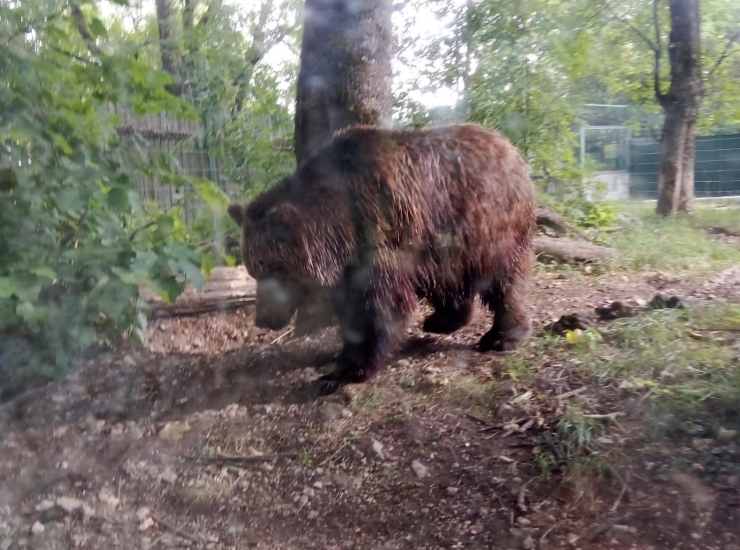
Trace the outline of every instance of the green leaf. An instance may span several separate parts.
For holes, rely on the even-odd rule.
[[[0,299],[6,299],[12,297],[16,292],[17,288],[15,280],[9,277],[0,277]]]
[[[196,180],[193,184],[193,186],[200,197],[214,212],[223,213],[226,211],[230,201],[228,196],[215,184],[208,180]]]
[[[48,279],[53,280],[57,278],[57,275],[54,270],[47,266],[39,266],[29,271],[39,277]]]
[[[102,20],[96,17],[91,20],[89,27],[90,31],[94,36],[99,37],[103,37],[107,35],[107,32],[104,24]]]
[[[130,204],[128,190],[120,187],[114,187],[107,193],[107,202],[110,207],[119,212],[126,212],[130,209]]]

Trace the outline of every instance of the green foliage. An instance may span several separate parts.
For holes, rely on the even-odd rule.
[[[645,269],[663,269],[675,271],[700,271],[720,268],[740,262],[740,251],[735,247],[713,237],[691,217],[687,216],[671,219],[657,218],[648,205],[643,207],[623,207],[622,222],[618,230],[603,234],[601,238],[620,252],[615,262],[615,267],[638,270]],[[735,215],[739,214],[738,209],[734,209]]]
[[[714,428],[736,422],[740,415],[740,367],[734,357],[732,346],[734,333],[740,326],[740,306],[728,305],[686,311],[676,310],[657,311],[651,314],[613,323],[604,332],[606,346],[583,362],[599,378],[618,382],[621,388],[648,396],[653,406],[654,418],[657,424],[669,429],[681,428],[689,421],[703,423]]]
[[[106,344],[141,327],[144,319],[138,306],[138,285],[151,284],[170,301],[180,292],[186,280],[200,282],[199,257],[185,242],[185,233],[176,211],[148,215],[134,187],[136,175],[145,171],[173,179],[166,166],[152,166],[142,155],[119,138],[111,105],[124,106],[138,113],[172,112],[186,117],[189,109],[163,89],[169,79],[130,54],[108,53],[105,43],[106,28],[91,3],[84,6],[84,18],[98,45],[93,49],[82,40],[65,2],[25,2],[0,8],[0,72],[4,78],[0,90],[0,146],[5,177],[0,197],[0,342],[13,342],[13,348],[26,353],[5,353],[0,359],[0,393],[15,391],[26,379],[51,376],[67,370],[73,360],[94,344]]]

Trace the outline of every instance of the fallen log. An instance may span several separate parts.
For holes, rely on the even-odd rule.
[[[192,316],[217,311],[222,311],[240,308],[249,305],[254,305],[256,302],[256,296],[243,296],[241,297],[219,298],[210,300],[200,299],[182,303],[167,304],[160,302],[151,303],[150,318],[157,319],[175,317]]]
[[[536,252],[538,259],[548,259],[563,263],[587,263],[608,260],[614,256],[614,251],[610,248],[594,244],[588,241],[565,238],[556,238],[544,236],[539,236],[534,239],[535,254]]]
[[[573,230],[572,229],[571,225],[567,222],[558,214],[553,211],[543,207],[538,207],[536,210],[536,224],[540,227],[549,228],[557,234],[562,236]]]

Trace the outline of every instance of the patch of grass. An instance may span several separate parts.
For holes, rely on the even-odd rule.
[[[664,310],[634,318],[614,322],[603,331],[604,343],[594,350],[583,350],[580,359],[582,367],[595,375],[603,383],[614,383],[624,390],[638,392],[650,401],[658,425],[670,431],[681,428],[691,422],[697,422],[714,430],[731,425],[740,426],[740,363],[737,331],[740,326],[740,305],[725,305],[695,310]]]
[[[721,218],[726,222],[740,224],[738,220],[731,220],[733,213],[740,221],[740,208],[729,208],[722,211],[708,208],[700,208],[693,216],[678,216],[666,219],[655,215],[652,210],[652,206],[640,205],[623,205],[621,215],[622,223],[618,230],[600,235],[601,239],[607,244],[617,249],[619,253],[612,267],[634,270],[659,269],[687,272],[706,271],[722,268],[740,261],[740,249],[712,237],[705,229],[710,224],[709,220]]]
[[[445,396],[447,400],[456,404],[464,408],[474,410],[479,409],[483,412],[490,412],[495,406],[495,382],[482,382],[479,377],[468,375],[459,375],[451,378],[445,386]]]
[[[694,222],[699,228],[719,228],[732,233],[740,235],[740,203],[736,202],[726,203],[703,205],[699,205],[693,214]]]

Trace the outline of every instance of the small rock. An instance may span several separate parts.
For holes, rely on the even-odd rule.
[[[717,434],[717,439],[721,441],[728,442],[734,440],[738,437],[738,431],[736,430],[719,427]]]
[[[526,550],[533,550],[535,547],[535,543],[534,538],[530,535],[525,538],[522,543],[522,547]]]
[[[374,439],[372,441],[372,448],[374,452],[375,452],[379,459],[384,460],[385,460],[385,456],[383,451],[384,447],[382,443]]]
[[[661,294],[656,294],[648,304],[648,308],[653,309],[683,309],[684,306],[680,299],[676,296],[671,296],[667,297]]]
[[[68,426],[62,426],[55,429],[54,429],[53,433],[53,437],[56,439],[63,437],[68,431]]]
[[[335,402],[326,402],[319,408],[319,413],[323,421],[329,423],[336,421],[343,417],[343,412],[344,408],[339,404]]]
[[[521,516],[517,519],[517,523],[523,526],[527,526],[531,524],[531,521],[527,518],[523,516]]]
[[[458,487],[450,486],[448,488],[447,486],[446,492],[451,496],[452,496],[456,495],[459,491]]]
[[[181,422],[177,421],[167,423],[160,431],[159,436],[162,440],[173,441],[178,441],[182,439],[183,435],[190,430],[190,424],[186,421]]]
[[[61,497],[57,499],[56,504],[64,510],[65,512],[70,513],[83,509],[83,502],[78,499],[70,497]]]
[[[691,444],[693,448],[699,451],[704,451],[708,450],[711,446],[714,440],[707,438],[695,438],[691,440]]]
[[[320,512],[313,510],[308,513],[308,519],[311,520],[318,518]]]
[[[41,522],[37,521],[32,525],[31,529],[31,533],[34,535],[38,535],[44,532],[45,531],[45,527],[44,526]]]
[[[163,481],[170,484],[174,484],[177,479],[177,475],[173,468],[168,465],[160,475],[159,478]]]
[[[145,531],[152,527],[154,525],[154,521],[151,517],[147,517],[140,523],[139,527],[139,531]]]
[[[396,362],[396,366],[400,368],[405,368],[410,366],[411,364],[409,360],[405,359],[401,359]]]
[[[607,305],[595,308],[595,312],[600,319],[605,320],[612,320],[620,318],[635,316],[635,311],[630,306],[620,301],[614,301]]]
[[[116,509],[120,503],[120,499],[115,496],[106,488],[102,488],[98,494],[98,499],[104,504],[111,509]]]
[[[414,460],[411,464],[411,467],[417,476],[417,477],[421,479],[426,477],[429,475],[429,471],[427,467],[418,460]]]
[[[579,315],[574,313],[561,316],[558,320],[545,326],[544,330],[560,335],[564,335],[567,331],[578,330],[587,330],[587,324]]]
[[[42,501],[34,508],[38,512],[43,512],[49,510],[54,507],[54,502],[50,500],[46,499]]]

